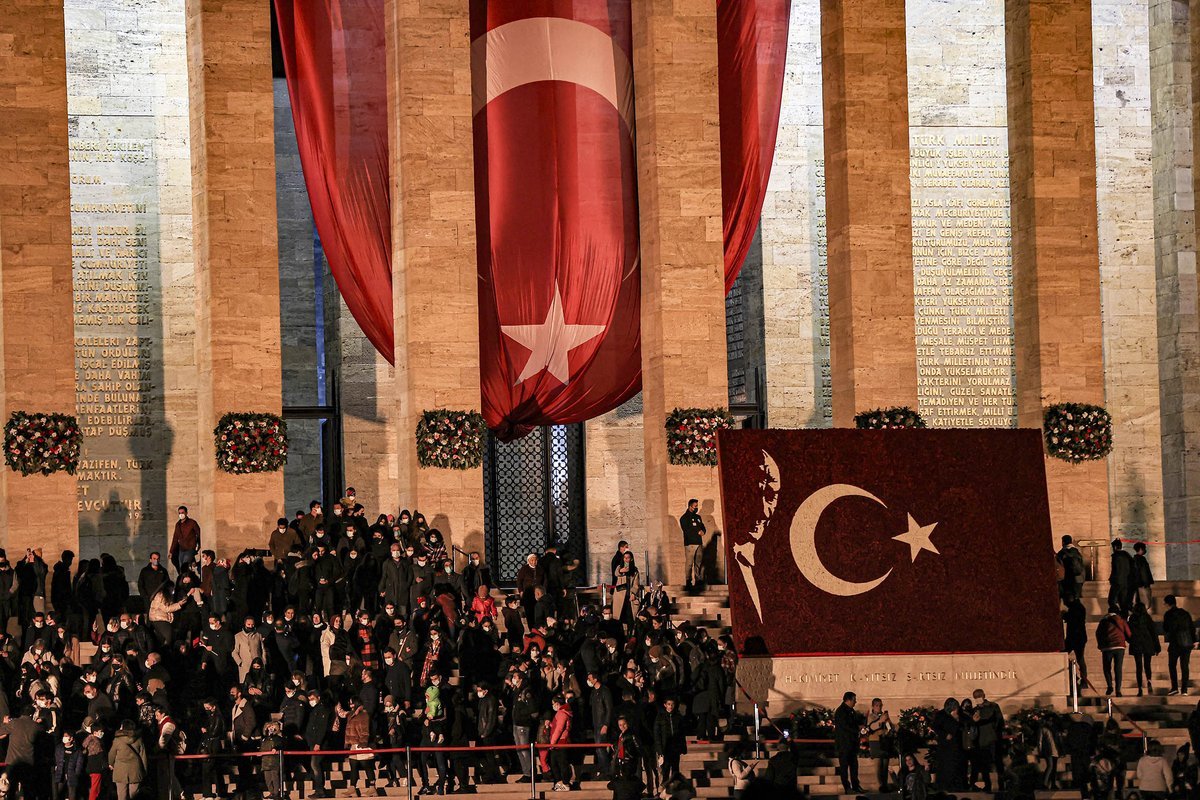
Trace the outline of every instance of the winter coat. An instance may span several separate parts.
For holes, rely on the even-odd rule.
[[[263,639],[257,630],[247,631],[243,628],[234,637],[234,643],[232,657],[239,670],[239,683],[244,682],[251,666],[252,661],[256,658],[263,659],[265,664],[265,656]]]
[[[347,748],[364,747],[369,746],[369,715],[360,708],[346,719],[344,740]]]
[[[1098,648],[1102,650],[1109,649],[1123,649],[1131,637],[1132,631],[1125,619],[1116,614],[1108,614],[1099,621],[1096,631],[1096,643]]]
[[[107,758],[112,771],[112,780],[116,783],[130,784],[143,782],[147,774],[147,755],[144,744],[135,732],[117,731]]]
[[[1148,612],[1134,612],[1131,616],[1129,622],[1131,631],[1129,651],[1131,655],[1158,655],[1161,651],[1161,646],[1152,620]]]

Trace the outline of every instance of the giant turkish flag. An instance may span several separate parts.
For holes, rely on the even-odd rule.
[[[633,122],[630,3],[604,0],[528,0],[519,3],[472,0],[471,9],[482,414],[501,439],[515,438],[540,425],[576,422],[599,416],[632,397],[640,388],[640,279]]]
[[[718,449],[734,639],[740,652],[772,656],[912,653],[1056,652],[1063,646],[1041,437],[1038,430],[905,430],[869,431],[835,430],[735,430],[719,432]]]

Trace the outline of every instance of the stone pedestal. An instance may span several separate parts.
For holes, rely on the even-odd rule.
[[[909,118],[904,0],[826,0],[821,4],[822,58],[828,257],[830,348],[834,426],[850,426],[856,413],[882,406],[917,405],[917,381],[911,212]]]
[[[483,549],[483,494],[481,470],[460,471],[418,468],[414,433],[422,412],[431,409],[480,410],[478,307],[473,176],[472,91],[468,0],[416,4],[399,0],[387,0],[389,134],[393,207],[393,289],[395,315],[398,488],[401,504],[422,511],[450,542],[466,550]]]
[[[230,411],[281,412],[280,304],[278,266],[272,79],[269,6],[252,0],[226,0],[220,3],[189,0],[186,7],[190,96],[195,266],[197,293],[199,475],[198,498],[172,498],[173,502],[188,505],[203,530],[202,545],[230,558],[245,547],[264,547],[276,519],[283,514],[283,471],[254,475],[231,475],[217,470],[211,433],[219,417]]]
[[[0,5],[0,165],[0,326],[0,425],[16,410],[76,413],[72,292],[70,190],[63,4],[1,0]],[[63,549],[79,550],[76,478],[62,473],[24,477],[0,465],[0,530],[11,561],[17,561],[25,548],[42,548],[45,560],[52,566]]]
[[[679,4],[658,0],[636,3],[633,16],[635,94],[642,261],[642,359],[647,542],[650,558],[661,571],[643,577],[677,583],[684,580],[682,535],[677,521],[691,497],[700,500],[700,512],[711,535],[721,529],[716,469],[668,465],[664,422],[674,407],[725,407],[728,403],[725,325],[722,218],[717,85],[716,12],[713,4]]]
[[[1020,426],[1040,427],[1045,406],[1060,402],[1105,403],[1097,223],[1094,97],[1092,83],[1091,3],[1068,0],[1007,1],[1006,10],[1014,307],[1018,418]],[[1048,458],[1047,477],[1055,535],[1070,534],[1079,539],[1107,537],[1109,532],[1108,475],[1105,460],[1074,465]]]
[[[970,697],[974,689],[983,689],[989,699],[1007,709],[1062,702],[1069,692],[1067,659],[1064,653],[991,654],[865,655],[831,657],[743,658],[738,665],[738,679],[752,699],[777,720],[799,708],[816,705],[836,709],[846,691],[856,692],[860,706],[867,706],[873,697],[880,697],[895,716],[903,708],[928,704],[940,708],[947,697]],[[749,703],[743,694],[737,701],[742,705]]]

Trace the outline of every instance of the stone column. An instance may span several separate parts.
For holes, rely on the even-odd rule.
[[[473,176],[472,90],[468,0],[416,4],[399,0],[387,0],[388,92],[392,168],[393,228],[393,294],[395,299],[398,483],[401,505],[418,510],[453,543],[465,549],[483,549],[483,485],[481,470],[461,471],[418,468],[414,433],[422,411],[437,408],[480,410],[478,307]]]
[[[1018,421],[1022,427],[1041,427],[1044,406],[1059,402],[1105,404],[1097,218],[1091,3],[1074,0],[1008,0],[1006,7],[1006,45],[1008,64],[1008,114],[1011,167],[1014,307]],[[1109,537],[1107,467],[1104,461],[1074,465],[1048,458],[1047,476],[1055,535],[1069,534],[1080,540]]]
[[[690,498],[698,498],[710,534],[721,529],[717,475],[715,469],[667,464],[664,421],[674,407],[725,407],[728,402],[723,271],[722,217],[717,82],[716,13],[713,3],[680,4],[659,0],[634,3],[633,28],[638,172],[641,220],[642,288],[642,358],[647,542],[655,570],[644,578],[663,578],[675,584],[684,581],[682,535],[677,521]]]
[[[834,426],[850,426],[856,412],[899,404],[917,407],[917,379],[912,248],[909,121],[905,11],[905,0],[823,0],[821,7],[822,64],[828,253],[828,282],[833,415]]]
[[[269,529],[283,512],[283,472],[230,476],[216,468],[212,431],[218,419],[228,411],[281,412],[281,349],[270,20],[269,5],[252,0],[187,0],[187,19],[197,311],[199,470],[199,497],[188,503],[203,532],[202,545],[230,557],[245,547],[264,547]]]
[[[0,425],[16,410],[70,413],[76,412],[66,78],[63,4],[0,0],[0,165],[0,328]],[[27,547],[42,547],[47,564],[53,565],[63,549],[79,550],[76,479],[62,472],[49,477],[19,475],[0,464],[0,530],[11,560],[15,562]]]

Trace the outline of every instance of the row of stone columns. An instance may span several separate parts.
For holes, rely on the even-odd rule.
[[[282,476],[233,477],[216,471],[208,438],[217,416],[234,408],[280,409],[279,295],[275,228],[269,9],[259,0],[187,0],[198,323],[200,476],[198,517],[224,550],[260,543],[281,508]],[[408,506],[421,508],[457,542],[477,547],[484,527],[480,473],[418,469],[411,437],[422,409],[479,407],[479,387],[468,2],[418,3],[390,0],[387,5],[397,368],[392,375],[397,494]],[[663,421],[673,406],[721,406],[727,403],[714,6],[637,0],[634,15],[637,135],[643,278],[643,393],[648,538],[671,579],[681,578],[676,516],[691,496],[718,507],[715,471],[667,465]],[[1059,400],[1103,401],[1091,71],[1090,3],[1070,0],[1009,0],[1007,21],[1018,402],[1021,425],[1039,425],[1042,406]],[[863,408],[916,402],[904,0],[826,0],[821,4],[834,420],[842,426]],[[0,264],[3,413],[23,407],[68,411],[74,409],[69,197],[62,7],[33,0],[0,0]],[[76,528],[74,480],[24,478],[5,472],[0,518],[10,548],[27,542],[70,544]],[[1108,534],[1105,465],[1050,469],[1055,522],[1083,537]]]

